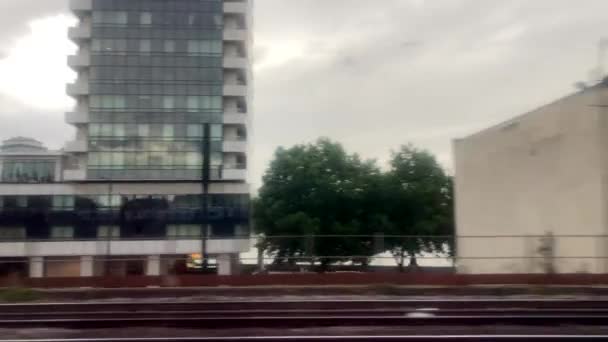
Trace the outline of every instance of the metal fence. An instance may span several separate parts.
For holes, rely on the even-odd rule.
[[[271,236],[240,236],[216,238],[211,236],[205,239],[210,247],[217,239],[219,244],[231,239],[237,240],[243,249],[235,263],[241,264],[241,269],[251,273],[264,271],[289,272],[320,271],[345,271],[396,270],[405,271],[421,268],[428,271],[440,270],[467,273],[608,273],[608,235],[555,235],[551,234],[533,235],[474,236],[412,236],[377,233],[369,235],[293,235]],[[175,268],[175,264],[187,262],[190,253],[202,253],[204,244],[200,235],[159,238],[144,238],[126,239],[118,237],[109,237],[104,239],[52,240],[73,242],[74,246],[87,243],[104,244],[129,242],[166,241],[162,253],[158,256],[167,269]],[[100,247],[95,257],[95,262],[147,262],[148,256],[144,253],[137,255],[111,255]],[[73,262],[76,254],[67,252],[65,256],[55,255],[44,259],[48,262]],[[16,258],[4,253],[5,257],[0,258],[0,264],[28,263],[32,261],[26,257]],[[207,255],[210,266],[214,265],[217,254]],[[26,243],[44,243],[44,240],[19,240]],[[7,244],[18,241],[0,241],[0,248],[6,248]],[[183,246],[192,246],[191,251]]]

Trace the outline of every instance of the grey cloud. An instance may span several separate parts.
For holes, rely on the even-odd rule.
[[[254,58],[256,63],[255,88],[254,153],[251,159],[254,185],[259,186],[261,176],[275,148],[313,140],[320,136],[328,136],[345,143],[348,149],[382,161],[387,159],[391,149],[410,141],[435,152],[446,165],[450,166],[450,143],[452,139],[529,110],[574,90],[571,84],[584,79],[595,61],[597,40],[605,34],[607,2],[603,0],[585,0],[584,5],[568,0],[435,0],[431,1],[411,0],[261,0],[255,2],[255,39]],[[38,113],[20,104],[3,104],[0,97],[0,136],[19,134],[36,136],[52,145],[58,145],[72,133],[63,122],[61,113]],[[27,31],[27,20],[65,11],[67,0],[0,0],[0,49]],[[299,55],[290,56],[280,64],[266,64],[275,60],[273,53],[291,48],[294,44],[302,48]]]
[[[56,14],[68,13],[68,5],[67,0],[0,0],[0,55],[5,54],[7,49],[13,44],[15,39],[27,33],[28,28],[27,23],[33,19]]]
[[[39,111],[34,109],[23,103],[18,102],[7,96],[0,94],[0,140],[4,140],[16,136],[21,136],[32,137],[43,142],[51,149],[57,149],[62,147],[66,140],[71,139],[74,134],[74,129],[63,122],[63,113],[54,111]]]
[[[311,140],[323,135],[343,141],[350,150],[361,152],[365,156],[386,160],[391,149],[410,141],[432,150],[450,167],[451,139],[469,134],[486,126],[526,111],[573,91],[572,84],[585,76],[592,66],[596,42],[604,32],[607,3],[601,0],[585,2],[584,7],[567,0],[512,1],[480,0],[408,2],[404,1],[303,1],[294,2],[265,0],[256,3],[256,41],[268,46],[279,46],[296,40],[309,42],[305,54],[280,65],[262,69],[256,74],[256,144],[265,146],[255,157],[254,173],[257,183],[273,150],[269,146],[288,145]],[[321,57],[314,54],[317,45],[322,52]]]

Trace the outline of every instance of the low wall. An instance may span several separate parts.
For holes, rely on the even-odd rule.
[[[419,286],[455,286],[478,285],[608,285],[608,274],[556,274],[552,275],[534,274],[481,274],[477,275],[465,274],[366,273],[344,273],[339,272],[322,274],[310,273],[293,273],[227,276],[205,275],[153,276],[99,277],[41,278],[6,278],[0,279],[0,287],[21,286],[36,288],[71,288],[84,287],[107,288],[168,287],[206,287],[229,286],[274,286],[278,285],[297,286],[336,285],[376,285],[385,284]]]

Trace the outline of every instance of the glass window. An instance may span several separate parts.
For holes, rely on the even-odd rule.
[[[223,52],[223,41],[216,40],[218,41],[212,41],[211,44],[211,52],[217,54],[219,54]]]
[[[149,164],[155,166],[159,166],[163,165],[163,161],[165,154],[161,152],[150,152],[149,159]]]
[[[163,99],[163,108],[166,109],[171,109],[175,108],[175,98],[172,96],[164,96]]]
[[[199,53],[206,53],[204,54],[210,53],[212,52],[211,45],[211,41],[200,41],[199,44]]]
[[[185,160],[185,154],[182,152],[178,152],[173,154],[173,165],[177,166],[178,167],[184,167],[186,163]]]
[[[223,154],[220,152],[214,152],[210,154],[210,164],[213,166],[219,166],[223,164]]]
[[[113,136],[112,127],[113,129],[112,124],[101,124],[101,136],[108,137]]]
[[[215,96],[211,97],[211,105],[213,109],[221,109],[222,107],[222,97],[220,96]]]
[[[211,107],[211,98],[207,96],[200,96],[201,108],[206,109],[212,108]]]
[[[123,137],[126,135],[125,132],[125,128],[124,124],[114,124],[114,136],[119,137]]]
[[[126,51],[127,49],[127,41],[124,39],[116,39],[114,43],[114,47],[115,51]]]
[[[0,240],[18,240],[25,239],[26,235],[26,231],[25,227],[1,227],[0,230]]]
[[[202,156],[200,153],[196,152],[190,152],[186,153],[186,162],[187,166],[194,167],[203,165],[202,164]]]
[[[122,25],[126,25],[128,23],[128,19],[127,12],[115,12],[113,13],[114,17],[114,21],[113,23]]]
[[[99,136],[101,132],[101,129],[100,124],[89,124],[89,134],[92,136]]]
[[[198,111],[199,107],[199,100],[197,96],[188,96],[187,99],[187,107],[188,111]]]
[[[143,25],[151,25],[152,23],[152,13],[148,12],[142,12],[140,15],[140,24]]]
[[[199,52],[199,41],[191,40],[190,39],[187,43],[187,52],[190,54],[198,54]]]
[[[28,198],[25,196],[16,196],[16,199],[17,207],[26,208],[28,203]]]
[[[118,226],[99,226],[98,228],[97,237],[102,238],[107,238],[109,237],[116,238],[120,237],[120,227]]]
[[[74,231],[73,227],[69,226],[56,226],[51,228],[51,238],[54,239],[73,239],[74,235]]]
[[[201,137],[202,135],[202,126],[198,124],[188,124],[187,127],[187,136],[190,137]]]
[[[124,153],[120,153],[117,152],[113,153],[112,154],[112,166],[114,166],[117,168],[122,168],[122,167],[124,164]]]
[[[101,105],[101,101],[100,96],[94,95],[92,96],[90,96],[90,107],[93,108],[99,108]]]
[[[169,124],[165,124],[164,126],[163,124],[163,137],[167,138],[169,137],[173,137],[174,135],[174,126]]]
[[[75,200],[74,196],[67,195],[69,196],[63,196],[63,207],[66,209],[72,209],[74,208]]]
[[[164,43],[164,52],[168,53],[172,53],[175,52],[175,41],[171,40],[165,40]]]
[[[143,53],[149,53],[151,50],[151,41],[149,40],[140,40],[140,52]]]
[[[93,39],[92,42],[92,51],[101,51],[101,41],[98,39]]]
[[[144,166],[148,165],[148,153],[146,152],[141,152],[136,154],[136,165],[139,166]]]
[[[99,164],[101,166],[105,166],[105,167],[113,165],[112,164],[111,153],[100,153],[100,157]]]
[[[120,207],[121,205],[122,199],[120,195],[111,195],[110,198],[110,205],[113,207]]]
[[[103,13],[105,12],[95,11],[93,13],[93,23],[96,24],[102,23],[104,22],[103,17]]]
[[[211,138],[222,138],[223,134],[223,125],[221,124],[211,124],[210,127],[210,132]]]
[[[99,153],[89,153],[88,156],[88,164],[91,166],[96,166],[100,164],[100,158]]]
[[[143,137],[148,137],[150,129],[148,124],[138,124],[138,136]]]
[[[195,238],[201,237],[201,225],[190,225],[184,224],[182,225],[167,225],[167,236],[170,237]]]

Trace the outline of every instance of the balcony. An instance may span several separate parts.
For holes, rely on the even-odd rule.
[[[247,170],[243,168],[232,168],[230,166],[226,167],[222,170],[222,180],[237,181],[246,181],[247,179]]]
[[[223,152],[229,152],[246,153],[247,151],[247,141],[245,140],[224,140],[223,143]]]
[[[224,13],[231,14],[247,14],[249,10],[249,6],[247,2],[224,2]]]
[[[248,90],[246,85],[226,84],[225,84],[223,88],[223,92],[224,96],[245,97],[249,96],[248,95]]]
[[[89,123],[89,117],[88,113],[80,111],[77,111],[73,112],[66,112],[65,115],[65,122],[72,125],[85,124]]]
[[[70,0],[69,3],[69,8],[74,12],[78,14],[78,13],[83,12],[88,12],[92,11],[93,7],[92,4],[92,0]]]
[[[226,124],[247,125],[248,121],[248,117],[247,114],[243,113],[225,113],[223,116],[224,124]]]
[[[69,84],[66,87],[66,91],[69,96],[77,96],[88,95],[89,93],[89,84],[81,81],[76,81],[75,83]]]
[[[250,64],[248,59],[243,57],[231,57],[225,56],[223,60],[223,67],[229,69],[248,69],[250,68]]]
[[[68,56],[68,66],[75,70],[88,67],[90,66],[90,57],[89,53],[81,52],[77,53],[79,54]]]
[[[223,39],[226,41],[247,41],[249,40],[249,36],[247,30],[243,29],[239,29],[225,28],[224,31],[223,35]]]
[[[70,181],[82,181],[86,180],[86,170],[84,169],[76,169],[72,170],[64,170],[63,173],[63,181],[69,182]]]
[[[66,143],[64,147],[64,151],[70,153],[84,153],[88,151],[88,145],[86,140],[74,140]]]
[[[81,40],[90,39],[91,37],[91,27],[82,23],[79,23],[78,25],[74,27],[70,27],[68,31],[68,37],[73,41],[77,41]]]

